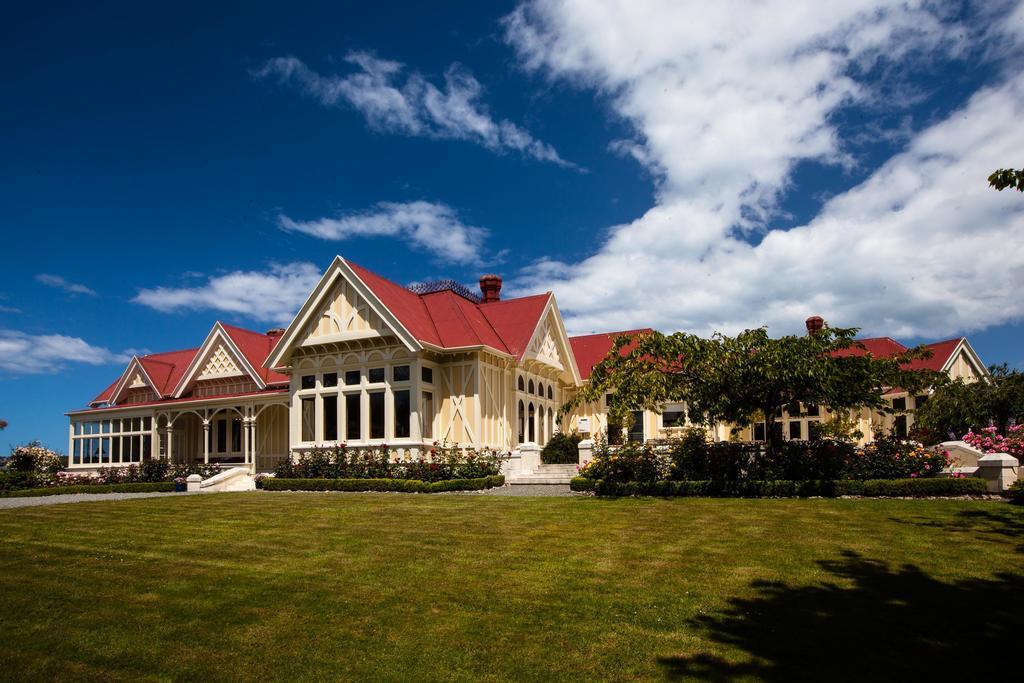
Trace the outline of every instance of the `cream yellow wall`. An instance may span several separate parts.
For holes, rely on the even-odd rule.
[[[303,336],[307,342],[312,340],[345,333],[382,334],[389,331],[387,324],[373,311],[365,300],[348,281],[340,277],[325,298],[326,302],[308,324]]]

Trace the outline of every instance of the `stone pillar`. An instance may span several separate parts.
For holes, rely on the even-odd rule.
[[[579,456],[578,461],[578,465],[582,468],[585,464],[593,459],[593,450],[594,442],[590,439],[581,440],[578,445]]]
[[[1018,479],[1019,462],[1017,458],[1004,453],[983,455],[978,460],[978,469],[975,475],[986,480],[989,493],[1003,493]]]
[[[202,477],[198,474],[192,474],[187,477],[187,492],[196,492],[200,491],[201,487]]]
[[[536,472],[539,468],[541,463],[540,458],[540,448],[535,442],[528,442],[520,445],[519,449],[521,456],[520,466],[522,474],[530,474]]]

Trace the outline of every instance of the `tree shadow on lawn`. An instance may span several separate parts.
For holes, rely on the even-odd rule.
[[[748,658],[737,663],[710,655],[659,658],[659,662],[670,679],[731,680],[742,676],[772,681],[813,680],[920,680],[976,679],[983,676],[1004,676],[1013,669],[1024,628],[1024,574],[1000,574],[991,579],[974,578],[951,584],[935,579],[911,564],[894,569],[886,563],[846,551],[841,559],[818,561],[821,568],[843,582],[843,586],[831,581],[808,586],[792,586],[779,582],[755,582],[757,597],[730,600],[730,607],[719,615],[696,618],[690,623],[713,641],[743,651]]]
[[[1019,506],[1006,503],[994,503],[990,509],[965,510],[958,513],[954,520],[940,521],[925,518],[909,522],[904,519],[890,518],[895,522],[939,529],[948,532],[970,534],[972,538],[991,541],[999,544],[1014,545],[1017,553],[1024,553],[1024,511]]]

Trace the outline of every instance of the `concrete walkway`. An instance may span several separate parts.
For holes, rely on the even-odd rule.
[[[523,497],[560,497],[582,495],[586,495],[571,492],[569,485],[554,485],[550,484],[542,485],[521,485],[508,485],[479,491],[471,492],[480,495]]]

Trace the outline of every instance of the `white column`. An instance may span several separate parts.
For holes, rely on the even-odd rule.
[[[168,422],[165,431],[166,444],[165,447],[165,455],[168,462],[173,464],[173,423],[168,417]]]
[[[581,468],[586,462],[588,462],[593,459],[593,448],[594,442],[590,439],[584,439],[579,442],[578,447],[579,454],[578,463]]]
[[[243,464],[248,464],[250,455],[250,418],[248,415],[244,415],[242,419],[243,433]]]
[[[251,449],[252,453],[251,464],[251,469],[254,473],[256,469],[256,460],[258,447],[257,432],[258,419],[255,413],[252,417],[251,426]]]
[[[210,426],[210,420],[204,418],[203,421],[204,439],[203,443],[204,457],[204,463],[209,464]]]

